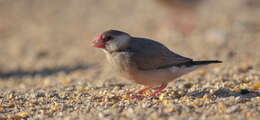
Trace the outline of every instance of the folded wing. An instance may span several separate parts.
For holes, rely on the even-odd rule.
[[[192,59],[187,58],[177,54],[171,51],[166,47],[160,43],[155,41],[143,38],[135,38],[131,40],[130,45],[131,43],[129,50],[133,52],[133,54],[131,58],[130,59],[135,62],[135,63],[139,69],[144,70],[148,70],[164,68],[169,67],[176,65],[181,64],[192,61]]]

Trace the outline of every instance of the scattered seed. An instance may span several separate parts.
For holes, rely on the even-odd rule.
[[[170,112],[174,112],[174,108],[173,107],[169,108],[168,112],[169,111]]]
[[[260,82],[257,83],[256,82],[253,86],[253,89],[256,90],[258,90],[260,87]]]
[[[224,110],[224,107],[220,102],[219,106],[219,110],[222,111]]]
[[[236,87],[231,90],[235,92],[241,89],[237,87]]]

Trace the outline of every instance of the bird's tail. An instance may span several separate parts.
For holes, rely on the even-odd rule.
[[[176,69],[176,65],[175,66],[170,68],[171,71],[176,74],[182,75],[193,71],[199,68],[204,66],[205,65],[216,63],[222,63],[222,61],[214,60],[207,60],[203,61],[191,61],[180,64],[177,65],[178,66]],[[179,70],[176,70],[177,68]],[[177,73],[175,72],[178,71]]]
[[[222,63],[222,61],[214,60],[207,60],[203,61],[190,61],[183,63],[177,65],[181,67],[182,66],[190,67],[193,66],[200,66],[209,64],[218,63]]]
[[[204,65],[216,63],[222,63],[222,61],[214,60],[207,60],[205,61],[193,61],[192,60],[191,65]]]

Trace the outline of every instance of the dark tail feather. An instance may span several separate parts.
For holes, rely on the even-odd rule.
[[[206,60],[204,61],[190,61],[176,65],[177,66],[181,66],[179,67],[184,66],[188,66],[186,67],[197,65],[204,65],[216,63],[222,63],[222,61],[214,60]]]
[[[214,60],[209,60],[207,61],[193,61],[192,60],[191,65],[204,65],[216,63],[222,63],[222,61]]]

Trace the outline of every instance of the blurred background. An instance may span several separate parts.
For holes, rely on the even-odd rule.
[[[134,36],[145,37],[153,39],[163,43],[172,50],[183,55],[199,60],[206,59],[216,59],[223,60],[225,65],[238,64],[246,62],[255,65],[258,70],[260,67],[260,54],[259,50],[260,42],[260,0],[172,0],[73,0],[0,0],[0,88],[17,88],[40,87],[75,81],[80,82],[91,81],[95,83],[100,79],[107,79],[104,64],[104,55],[101,50],[97,49],[91,47],[91,41],[99,34],[106,30],[115,29],[124,31]],[[76,79],[67,80],[65,75],[69,73]],[[60,77],[63,80],[59,81]]]

